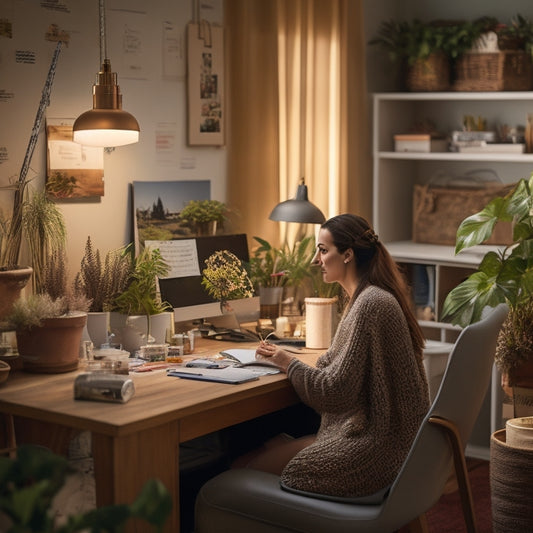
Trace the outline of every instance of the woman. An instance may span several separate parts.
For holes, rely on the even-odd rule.
[[[353,497],[371,495],[390,485],[400,469],[429,405],[427,383],[422,362],[424,339],[409,302],[408,288],[396,264],[367,222],[359,216],[345,214],[331,218],[321,226],[314,263],[319,265],[325,282],[339,282],[349,297],[349,303],[340,322],[329,350],[318,359],[316,368],[306,365],[281,347],[262,342],[255,353],[258,359],[267,358],[287,374],[301,400],[320,414],[321,422],[317,435],[298,439],[279,439],[267,445],[264,452],[248,463],[250,467],[281,472],[282,483],[291,488],[334,496]]]

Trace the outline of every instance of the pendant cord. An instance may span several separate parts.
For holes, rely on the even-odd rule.
[[[100,63],[102,66],[107,58],[106,33],[105,10],[104,0],[99,0],[99,20],[100,42]]]

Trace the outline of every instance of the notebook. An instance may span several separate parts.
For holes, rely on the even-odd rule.
[[[183,379],[187,379],[225,383],[232,384],[238,384],[260,379],[259,378],[258,374],[250,370],[242,368],[228,367],[220,369],[209,369],[180,367],[182,368],[170,369],[167,372],[167,376],[175,377],[179,377]]]

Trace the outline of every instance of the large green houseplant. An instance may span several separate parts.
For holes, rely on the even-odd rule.
[[[463,327],[480,319],[485,308],[504,303],[508,304],[510,310],[499,336],[495,359],[498,367],[511,387],[519,383],[525,366],[533,363],[533,176],[528,179],[521,179],[505,197],[496,197],[479,212],[465,219],[457,229],[456,254],[467,248],[481,244],[489,238],[498,222],[512,222],[512,243],[498,251],[490,250],[484,256],[477,270],[448,294],[443,307],[443,319]]]

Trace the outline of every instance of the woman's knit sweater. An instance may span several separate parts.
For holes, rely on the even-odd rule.
[[[429,407],[427,383],[421,356],[415,356],[406,319],[396,299],[389,293],[375,286],[369,286],[362,292],[340,322],[330,349],[319,358],[315,369],[294,358],[288,368],[288,376],[300,398],[321,415],[321,423],[315,442],[297,454],[287,465],[282,473],[282,482],[292,488],[323,494],[339,496],[362,496],[372,494],[391,484],[407,454],[421,422]]]

